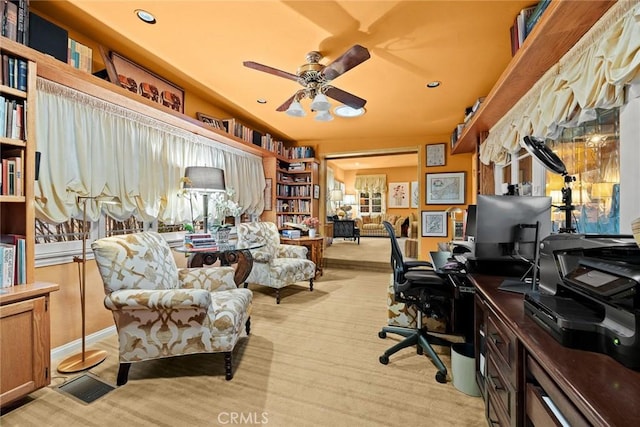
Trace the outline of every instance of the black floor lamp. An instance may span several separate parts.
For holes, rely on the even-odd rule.
[[[82,252],[82,257],[74,257],[74,262],[78,263],[79,267],[79,276],[81,307],[82,339],[82,349],[81,353],[75,354],[63,360],[58,366],[57,370],[62,373],[71,373],[83,371],[97,365],[106,359],[107,352],[103,350],[86,350],[86,263],[87,259],[86,252],[87,234],[86,219],[87,201],[94,200],[100,204],[118,204],[120,200],[116,197],[100,196],[95,197],[85,196],[78,196],[78,202],[82,203],[83,213]]]

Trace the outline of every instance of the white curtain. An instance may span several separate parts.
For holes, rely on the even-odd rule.
[[[242,207],[244,213],[259,214],[263,211],[265,180],[261,158],[149,117],[44,79],[38,78],[36,131],[37,135],[37,150],[41,152],[39,179],[35,185],[37,217],[47,222],[60,223],[72,218],[82,218],[82,209],[77,200],[77,196],[118,196],[121,204],[101,206],[108,215],[121,220],[133,216],[144,221],[159,220],[170,223],[184,223],[192,220],[189,198],[180,197],[181,179],[187,166],[208,166],[222,168],[225,172],[226,187],[236,190],[232,199]],[[87,203],[87,217],[95,222],[100,217],[100,208],[94,200]],[[194,217],[201,214],[201,203],[193,202]]]
[[[487,138],[480,146],[480,160],[487,165],[491,162],[501,164],[506,161],[508,153],[518,149],[523,137],[527,135],[549,138],[556,138],[566,128],[595,118],[595,108],[608,109],[623,106],[625,89],[628,85],[638,85],[640,77],[640,0],[619,0],[572,49],[535,84],[527,93],[491,130]]]
[[[354,187],[357,191],[362,192],[366,192],[370,193],[379,192],[385,194],[387,190],[386,175],[358,175],[355,179]]]

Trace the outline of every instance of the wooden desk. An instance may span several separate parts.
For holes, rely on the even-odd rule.
[[[281,243],[295,245],[304,246],[308,248],[307,258],[314,262],[316,266],[316,278],[323,275],[323,259],[324,241],[324,237],[317,237],[311,238],[307,236],[303,236],[296,239],[292,239],[281,237]]]
[[[498,291],[502,277],[473,274],[472,279],[476,285],[475,336],[477,373],[478,382],[485,398],[489,424],[527,426],[527,418],[535,425],[550,425],[556,421],[540,396],[548,395],[571,425],[623,426],[640,418],[640,406],[637,401],[640,394],[640,372],[629,369],[609,356],[598,353],[564,347],[524,313],[523,295]],[[481,351],[485,365],[481,370],[479,364]]]

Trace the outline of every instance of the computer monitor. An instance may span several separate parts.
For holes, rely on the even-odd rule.
[[[464,240],[469,241],[475,241],[477,223],[476,219],[477,213],[477,205],[468,205],[467,210],[465,221],[464,230]]]
[[[475,258],[483,258],[519,256],[532,260],[535,255],[534,229],[526,230],[519,229],[519,224],[540,224],[538,232],[539,240],[551,234],[551,198],[543,196],[511,196],[477,195],[475,250]]]
[[[501,196],[479,195],[477,199],[475,253],[476,259],[491,259],[502,258],[512,264],[519,262],[528,266],[523,276],[518,280],[507,280],[499,289],[522,293],[535,289],[540,240],[548,236],[551,232],[551,198],[540,196]],[[524,281],[531,272],[530,282]]]

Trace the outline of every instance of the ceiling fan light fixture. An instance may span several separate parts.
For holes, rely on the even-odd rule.
[[[341,105],[334,108],[334,114],[340,117],[348,118],[352,118],[361,116],[365,114],[365,108],[353,108],[349,106],[345,105]]]
[[[294,100],[286,111],[286,114],[293,117],[302,117],[306,116],[306,114],[299,101],[295,100]]]
[[[327,109],[324,111],[318,111],[315,117],[315,120],[325,122],[332,121],[334,118]]]
[[[325,111],[328,112],[331,107],[331,105],[325,95],[321,93],[318,93],[313,100],[310,106],[312,110],[321,112]]]

